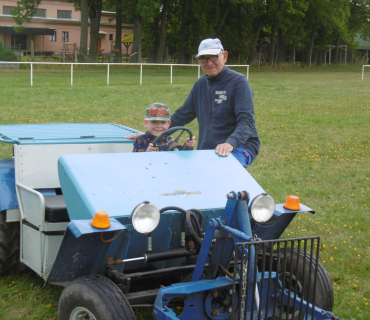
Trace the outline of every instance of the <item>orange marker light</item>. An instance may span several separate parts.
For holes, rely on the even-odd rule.
[[[93,220],[91,224],[93,227],[101,229],[105,229],[110,227],[110,222],[108,214],[106,211],[105,211],[100,210],[95,213]]]
[[[284,208],[291,210],[300,210],[300,204],[299,197],[293,195],[289,195],[284,205]]]

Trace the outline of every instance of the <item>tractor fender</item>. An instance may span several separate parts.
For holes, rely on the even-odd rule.
[[[110,218],[110,227],[103,229],[94,228],[91,224],[92,220],[73,220],[69,223],[55,261],[49,275],[45,275],[47,282],[59,285],[63,285],[74,280],[79,277],[94,274],[105,274],[105,267],[107,255],[115,257],[125,257],[127,252],[129,238],[127,228],[114,218]]]
[[[15,183],[15,179],[14,158],[8,159],[0,159],[0,212],[5,210],[12,209],[18,209],[19,207],[16,192]]]
[[[257,235],[257,237],[263,240],[278,239],[283,233],[294,218],[297,213],[309,212],[314,215],[315,211],[303,204],[300,204],[300,209],[296,210],[289,210],[285,208],[283,203],[279,204],[276,204],[275,209],[274,215],[268,222],[262,223],[252,222],[252,233]]]

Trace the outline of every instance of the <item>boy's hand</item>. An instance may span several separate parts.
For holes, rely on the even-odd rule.
[[[191,140],[188,138],[185,140],[185,143],[188,148],[194,148],[195,144],[195,136],[193,136]]]
[[[144,134],[145,133],[140,132],[138,133],[132,134],[128,136],[125,137],[125,139],[133,139],[133,140],[140,136]]]
[[[159,148],[157,147],[153,147],[153,145],[154,144],[150,143],[146,151],[148,152],[152,152],[159,151]]]

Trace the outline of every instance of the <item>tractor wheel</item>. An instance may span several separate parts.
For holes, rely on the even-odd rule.
[[[94,320],[135,320],[136,318],[132,309],[124,294],[114,282],[103,276],[99,275],[89,275],[77,279],[67,286],[63,291],[60,297],[58,307],[58,320],[79,320],[83,319]]]
[[[0,214],[0,275],[13,274],[19,273],[25,269],[25,265],[22,264],[19,260],[20,255],[19,251],[20,233],[20,226],[19,222],[6,222],[6,215],[5,211],[1,211]]]
[[[310,277],[310,261],[311,257],[308,253],[304,259],[304,251],[295,249],[292,251],[287,250],[286,259],[286,287],[290,286],[289,285],[290,278],[292,278],[292,288],[295,288],[295,284],[297,281],[297,295],[305,300],[308,300],[311,304],[313,301],[313,291],[314,277],[316,266],[316,258],[312,257],[311,273]],[[334,296],[332,284],[329,276],[325,268],[319,260],[318,265],[316,285],[315,296],[315,306],[327,311],[332,311],[334,302]],[[288,311],[286,307],[284,308],[279,307],[275,314],[275,319],[279,319],[281,312],[282,314],[282,319],[295,320],[299,318],[299,312],[296,310]],[[303,273],[303,265],[306,264],[305,273]],[[297,265],[298,255],[299,257],[298,269]],[[291,262],[291,258],[293,254],[292,265]],[[302,287],[303,282],[305,287],[303,289]],[[306,285],[310,282],[310,286]],[[281,275],[280,279],[283,279]]]

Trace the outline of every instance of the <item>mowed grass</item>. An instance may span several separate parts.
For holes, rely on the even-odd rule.
[[[370,320],[370,191],[369,186],[370,168],[370,77],[361,82],[361,67],[344,69],[270,71],[251,69],[250,82],[255,92],[256,121],[261,139],[260,154],[248,170],[277,203],[283,203],[289,194],[298,195],[303,203],[316,210],[316,214],[303,213],[298,215],[285,232],[284,237],[295,237],[315,235],[321,235],[320,260],[328,270],[333,283],[335,298],[334,313],[343,319]],[[0,71],[1,90],[0,99],[0,124],[68,122],[113,122],[144,130],[142,119],[145,109],[150,103],[158,101],[168,104],[172,111],[179,107],[187,96],[197,76],[197,69],[174,68],[173,86],[169,84],[169,68],[143,67],[143,86],[139,85],[139,69],[134,67],[123,67],[110,71],[111,78],[110,85],[106,86],[106,69],[101,66],[98,70],[84,67],[84,70],[74,71],[74,87],[70,86],[70,69],[35,69],[33,89],[29,85],[29,70],[13,71]],[[32,273],[0,278],[0,319],[56,319],[58,299],[62,288],[49,285],[43,286],[43,281]],[[11,145],[0,144],[0,158],[11,157]],[[188,125],[197,135],[197,121]],[[147,315],[138,315],[138,319],[152,319]]]

